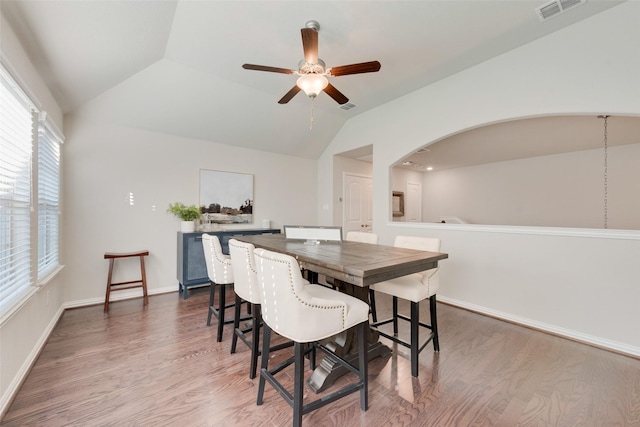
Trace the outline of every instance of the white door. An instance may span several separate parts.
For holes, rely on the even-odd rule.
[[[344,178],[343,195],[343,238],[350,231],[358,231],[371,232],[373,216],[372,197],[373,179],[370,177],[355,175],[345,174]]]
[[[407,222],[422,222],[421,208],[422,204],[421,196],[422,194],[422,187],[421,183],[415,183],[407,182],[407,193],[405,203],[405,218]]]

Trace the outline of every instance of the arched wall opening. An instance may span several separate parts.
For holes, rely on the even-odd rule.
[[[640,180],[640,116],[611,115],[607,118],[605,139],[605,119],[596,115],[569,115],[565,114],[508,120],[462,131],[425,145],[392,165],[390,174],[392,195],[402,194],[406,208],[400,215],[392,209],[392,222],[449,223],[580,228],[603,228],[640,230],[640,192],[637,184]]]

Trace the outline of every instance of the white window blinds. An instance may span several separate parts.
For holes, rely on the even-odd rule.
[[[0,161],[0,315],[9,309],[19,298],[25,294],[31,284],[30,214],[31,206],[31,163],[35,108],[28,98],[4,69],[0,66]]]
[[[47,114],[43,111],[40,115],[38,130],[38,185],[37,189],[38,203],[38,282],[59,265],[58,258],[58,247],[60,200],[60,150],[63,139],[54,124],[47,119]]]

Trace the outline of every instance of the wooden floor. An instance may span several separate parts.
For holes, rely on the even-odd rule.
[[[174,294],[152,296],[148,307],[144,308],[141,299],[112,303],[109,314],[103,314],[102,305],[66,311],[3,420],[2,426],[169,426],[286,426],[291,424],[291,410],[268,384],[263,406],[255,405],[257,381],[248,379],[249,349],[239,341],[238,354],[230,355],[231,326],[226,326],[223,343],[215,343],[215,326],[205,327],[208,291],[200,288],[185,301]],[[441,353],[434,353],[430,345],[421,353],[419,378],[411,378],[406,349],[394,347],[390,358],[372,360],[369,369],[369,410],[361,413],[357,392],[303,417],[304,426],[640,426],[640,361],[444,305],[438,304]],[[381,295],[377,298],[380,312],[389,311],[389,302]],[[316,398],[315,394],[307,388],[304,399]]]

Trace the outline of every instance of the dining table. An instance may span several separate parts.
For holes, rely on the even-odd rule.
[[[317,279],[320,275],[333,279],[333,285],[339,290],[369,303],[369,286],[376,283],[438,267],[438,262],[449,257],[446,253],[424,251],[405,248],[348,241],[327,241],[311,242],[299,239],[287,239],[283,234],[262,234],[258,235],[237,235],[232,238],[252,244],[256,247],[289,255],[296,259],[302,271],[307,272],[312,279]],[[308,382],[311,389],[318,393],[324,390],[347,371],[329,357],[325,357],[312,374]],[[324,343],[332,351],[349,361],[357,361],[357,336],[352,328],[347,333],[336,336]],[[368,354],[369,360],[377,357],[390,355],[391,350],[387,346],[379,342],[377,332],[370,328]]]

